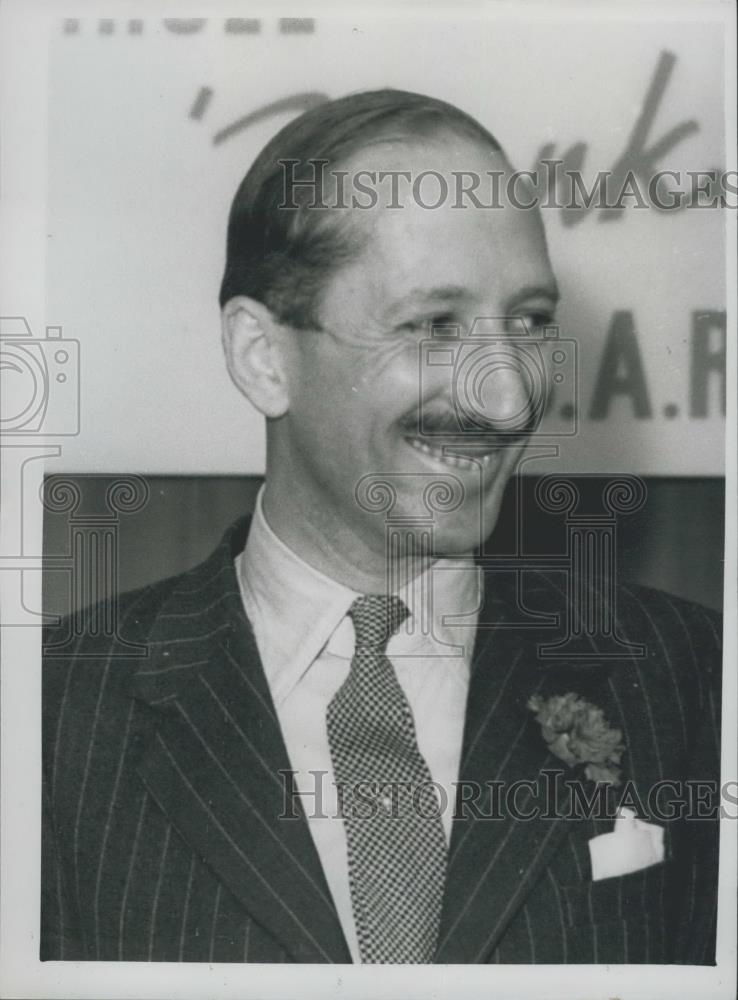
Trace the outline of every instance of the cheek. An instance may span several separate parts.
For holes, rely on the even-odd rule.
[[[328,426],[333,422],[362,420],[373,425],[372,414],[382,421],[409,407],[417,395],[419,350],[416,344],[405,341],[340,344],[327,339],[317,350],[301,351],[295,368],[291,396],[292,409],[312,422],[320,418]]]
[[[361,352],[353,372],[354,376],[352,391],[377,407],[390,407],[390,411],[407,408],[418,394],[419,350],[417,344],[399,341],[391,344],[376,346]]]
[[[362,372],[349,363],[345,357],[338,358],[328,350],[303,351],[290,391],[290,413],[291,435],[301,455],[308,456],[314,465],[325,470],[350,463],[360,447],[360,438],[370,424],[366,398],[357,387]]]

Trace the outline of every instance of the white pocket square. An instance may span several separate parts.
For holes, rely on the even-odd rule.
[[[638,818],[632,810],[623,807],[617,816],[613,831],[590,839],[589,844],[593,881],[629,874],[663,861],[664,857],[664,828],[655,824],[646,823]]]

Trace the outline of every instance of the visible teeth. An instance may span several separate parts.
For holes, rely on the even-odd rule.
[[[406,439],[411,446],[420,451],[443,463],[455,468],[472,469],[476,467],[480,462],[484,465],[488,465],[492,457],[492,452],[480,453],[473,459],[448,453],[439,447],[434,447],[419,439],[408,437]]]

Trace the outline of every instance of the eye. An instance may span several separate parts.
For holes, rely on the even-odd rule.
[[[421,331],[425,333],[430,334],[435,327],[444,327],[457,323],[457,319],[454,314],[447,312],[418,316],[404,322],[396,327],[397,332],[414,332]]]
[[[523,323],[528,332],[535,332],[546,326],[552,325],[555,321],[551,312],[543,310],[530,310],[532,311],[520,313],[515,319],[520,319],[521,324],[516,323],[514,319],[510,325],[519,329],[516,332],[523,333],[520,327]]]

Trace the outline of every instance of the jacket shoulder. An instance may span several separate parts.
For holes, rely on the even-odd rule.
[[[48,744],[63,717],[75,719],[75,726],[92,725],[95,718],[114,711],[130,701],[130,681],[132,674],[143,668],[150,653],[148,641],[161,609],[190,574],[185,573],[166,578],[149,585],[119,595],[111,601],[89,605],[44,628],[42,644],[42,691],[44,744]]]
[[[632,642],[644,641],[642,637],[661,636],[672,648],[682,647],[687,653],[698,645],[701,656],[707,651],[719,651],[722,643],[722,615],[717,611],[662,590],[630,582],[622,582],[616,586],[600,584],[588,592],[585,600],[580,589],[572,586],[565,571],[558,572],[531,572],[523,582],[521,593],[524,602],[539,614],[555,614],[563,621],[567,614],[577,610],[572,595],[575,591],[582,605],[581,612],[596,616],[602,622],[609,619],[612,626],[618,631],[629,636]]]
[[[179,574],[115,596],[109,600],[89,604],[63,617],[57,622],[43,627],[42,648],[44,668],[79,659],[103,658],[115,652],[117,646],[122,653],[127,644],[137,644],[145,641],[162,606],[186,574]]]
[[[709,697],[717,707],[720,696],[722,657],[722,616],[718,612],[665,591],[628,582],[591,590],[585,595],[567,579],[566,573],[531,572],[520,591],[523,605],[549,624],[531,630],[532,639],[542,646],[571,652],[570,662],[557,651],[550,663],[558,674],[566,667],[581,667],[586,674],[590,667],[599,664],[596,672],[609,676],[615,686],[627,698],[648,688],[657,697],[675,692],[686,715],[693,705],[703,706]]]
[[[627,583],[618,589],[616,611],[623,628],[633,634],[642,636],[665,655],[673,655],[687,660],[703,673],[719,668],[721,664],[723,621],[721,613],[703,605],[655,588]]]

